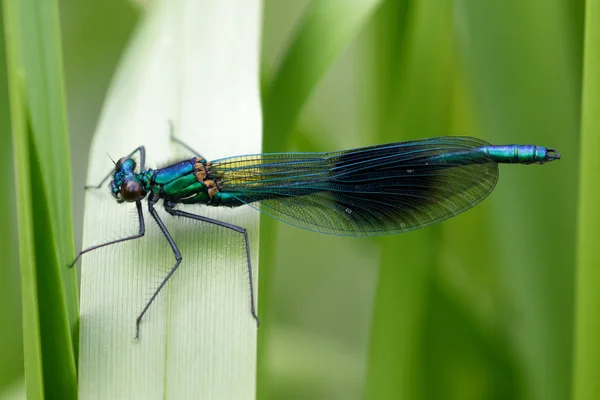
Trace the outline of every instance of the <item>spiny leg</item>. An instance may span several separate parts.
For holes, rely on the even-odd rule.
[[[82,255],[93,250],[118,243],[127,241],[139,238],[145,235],[145,224],[141,204],[141,200],[137,200],[136,205],[139,222],[139,232],[138,234],[119,239],[114,240],[98,245],[92,246],[79,252],[76,257],[72,263],[67,266],[71,269],[77,262]]]
[[[187,144],[183,141],[175,137],[174,133],[174,129],[173,122],[169,119],[170,140],[180,145],[190,152],[194,155],[200,158],[204,158],[201,154],[192,148]]]
[[[142,145],[137,148],[125,157],[127,157],[128,158],[132,156],[137,152],[141,153],[140,154],[140,169],[143,170],[145,169],[145,146]],[[113,175],[114,171],[113,169],[112,171],[107,174],[100,182],[98,185],[87,185],[83,188],[88,189],[93,189],[91,188],[97,189],[101,187],[106,181],[108,179]]]
[[[254,292],[254,288],[250,254],[249,240],[247,230],[242,227],[206,217],[178,210],[173,209],[174,204],[170,203],[165,203],[165,210],[170,214],[174,216],[178,216],[187,218],[212,224],[232,230],[239,233],[243,234],[245,242],[246,255],[247,261],[247,267],[249,275],[250,297],[250,310],[252,315],[256,322],[258,327],[260,324],[255,308]]]
[[[174,253],[176,261],[174,265],[155,291],[139,315],[136,320],[136,334],[135,338],[139,340],[139,326],[142,319],[150,306],[156,298],[159,293],[177,269],[182,261],[182,257],[178,248],[170,234],[154,207],[154,205],[157,199],[149,198],[148,201],[148,208],[150,213],[165,236]]]

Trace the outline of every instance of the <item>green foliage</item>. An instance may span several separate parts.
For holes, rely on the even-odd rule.
[[[23,348],[20,303],[18,252],[17,238],[15,233],[17,228],[15,196],[6,196],[0,196],[0,220],[3,221],[0,225],[0,253],[4,258],[3,265],[0,269],[0,324],[3,328],[0,332],[0,352],[4,361],[0,363],[0,390],[23,374]],[[0,85],[0,170],[5,172],[6,185],[5,189],[7,193],[15,193],[13,170],[11,128],[9,118],[9,106],[6,68],[4,28],[0,32]]]
[[[375,121],[381,142],[445,135],[451,123],[452,85],[455,72],[452,63],[453,50],[451,2],[437,4],[417,1],[408,11],[403,4],[389,2],[379,10],[375,23],[377,27],[376,42],[378,50],[377,67],[380,72],[375,97],[378,109]],[[369,362],[365,392],[367,398],[376,399],[392,396],[399,398],[421,398],[423,389],[419,383],[423,355],[419,348],[422,342],[431,275],[439,260],[439,253],[429,249],[439,249],[443,243],[439,225],[409,233],[400,238],[388,237],[380,239],[382,257],[374,311]]]
[[[263,93],[263,104],[264,130],[265,134],[263,152],[277,152],[284,145],[305,103],[326,70],[336,57],[348,44],[381,0],[369,0],[357,2],[348,2],[344,0],[331,0],[323,2],[312,2],[305,12],[291,44],[286,50],[285,56],[275,75],[269,82]]]
[[[61,49],[59,31],[58,9],[56,2],[17,1],[5,0],[4,5],[8,79],[15,166],[22,293],[23,325],[26,389],[28,396],[35,398],[50,394],[64,398],[76,398],[76,373],[78,309],[75,271],[65,268],[73,258],[72,243],[69,165],[65,106],[62,81]]]
[[[600,335],[600,322],[598,317],[600,309],[600,256],[600,209],[599,205],[600,191],[600,161],[597,156],[597,150],[600,146],[600,62],[600,1],[587,1],[586,6],[586,22],[584,56],[582,119],[579,201],[578,208],[577,277],[576,327],[573,377],[574,383],[573,398],[577,400],[600,398],[599,376],[600,354],[598,347]]]
[[[310,398],[347,398],[363,392],[368,398],[522,398],[559,399],[567,397],[571,386],[573,272],[577,165],[581,10],[580,3],[564,3],[502,1],[486,2],[447,1],[441,2],[383,1],[363,24],[356,24],[344,51],[325,68],[326,72],[310,93],[302,89],[310,55],[297,58],[297,71],[279,93],[277,108],[270,105],[271,88],[265,90],[265,127],[272,127],[268,121],[298,113],[281,108],[301,109],[297,123],[290,128],[294,140],[285,139],[286,131],[265,130],[265,142],[271,150],[325,151],[383,142],[442,135],[473,135],[495,143],[533,143],[557,148],[563,155],[561,162],[541,167],[501,166],[500,182],[491,197],[469,212],[425,230],[377,240],[316,237],[266,220],[261,221],[261,268],[269,273],[261,282],[262,316],[272,324],[262,332],[261,395],[284,397],[292,393],[310,394]],[[280,69],[293,70],[288,60],[297,54],[296,38],[301,36],[315,1],[296,11],[295,17],[281,12],[270,21],[269,13],[280,9],[278,3],[267,1],[264,40],[274,48],[264,47],[266,82],[278,82]],[[300,338],[311,338],[316,352],[295,360],[290,350]],[[329,358],[344,361],[317,376],[300,369]],[[302,46],[306,53],[319,55],[328,39],[314,37]],[[341,358],[338,347],[323,351],[333,338],[345,351]]]

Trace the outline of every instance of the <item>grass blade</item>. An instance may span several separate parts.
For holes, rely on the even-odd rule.
[[[587,0],[586,7],[582,117],[579,206],[578,224],[576,324],[574,369],[573,384],[574,399],[578,400],[600,398],[600,387],[598,383],[600,371],[600,352],[599,348],[600,332],[600,251],[598,245],[600,241],[600,180],[598,176],[600,169],[600,160],[597,155],[597,151],[600,147],[600,56],[600,0]]]
[[[80,397],[147,398],[194,398],[200,393],[207,398],[255,398],[256,325],[250,314],[248,285],[242,236],[214,226],[170,217],[158,204],[157,209],[182,253],[183,262],[147,313],[141,325],[140,340],[134,340],[136,318],[155,288],[174,263],[173,253],[152,219],[146,212],[146,235],[141,239],[101,249],[84,255],[82,263],[80,381]],[[258,153],[261,145],[261,125],[258,82],[260,3],[256,1],[221,2],[181,0],[152,2],[111,87],[90,153],[89,183],[97,183],[110,171],[112,164],[106,153],[117,159],[142,144],[146,146],[148,167],[155,168],[158,161],[165,163],[171,157],[186,158],[194,156],[169,141],[168,120],[174,120],[176,136],[210,159],[236,154]],[[137,219],[131,204],[118,205],[104,187],[87,192],[83,242],[86,247],[137,232]],[[185,206],[185,210],[243,226],[249,230],[253,265],[257,278],[258,214],[251,209],[238,210]]]
[[[325,73],[339,55],[362,29],[375,9],[381,4],[380,0],[350,2],[342,0],[332,1],[312,1],[305,10],[301,21],[289,46],[286,50],[281,63],[272,77],[267,77],[263,94],[263,107],[264,131],[263,152],[278,152],[289,150],[290,142],[289,138],[296,123],[297,118]],[[269,306],[273,303],[276,290],[271,284],[274,283],[277,221],[264,216],[261,220],[261,263],[270,266],[262,271],[260,295],[263,300],[259,308],[259,313],[269,319],[275,321],[274,307]],[[269,324],[261,328],[258,380],[258,397],[268,397],[273,395],[275,387],[270,384],[272,376],[268,370],[268,354],[275,351],[273,331]]]
[[[479,136],[493,143],[534,143],[559,149],[563,156],[560,162],[536,168],[501,168],[499,183],[488,201],[481,206],[491,209],[490,253],[486,257],[494,268],[499,291],[496,303],[502,311],[495,318],[502,323],[506,344],[515,354],[515,381],[525,382],[518,390],[523,397],[547,400],[568,398],[571,384],[565,376],[570,376],[572,353],[572,322],[574,238],[575,232],[575,200],[578,152],[579,56],[573,53],[575,47],[565,39],[574,37],[575,29],[566,3],[533,2],[526,8],[521,1],[487,2],[472,2],[459,0],[456,13],[460,50],[473,104]]]
[[[3,264],[0,268],[0,324],[3,328],[0,332],[0,353],[4,362],[0,362],[0,391],[17,379],[22,378],[23,374],[23,348],[20,292],[19,288],[20,284],[19,274],[16,211],[16,196],[1,196],[0,201],[0,218],[3,222],[0,226],[0,235],[3,239],[0,243],[0,252],[3,256]],[[0,170],[5,172],[7,193],[16,193],[14,181],[14,163],[12,151],[11,131],[9,110],[4,29],[0,29],[0,132],[4,132],[0,136]],[[0,21],[4,21],[0,6]]]
[[[73,338],[77,333],[78,314],[76,276],[66,266],[73,257],[72,246],[69,164],[65,106],[63,87],[58,11],[56,1],[18,1],[5,0],[4,11],[7,45],[7,56],[17,193],[24,332],[26,390],[29,397],[56,396],[73,399],[76,395],[76,344]]]
[[[444,134],[451,117],[447,105],[452,94],[451,89],[453,45],[451,41],[452,23],[451,2],[445,2],[443,6],[418,1],[408,11],[405,5],[397,3],[387,3],[377,16],[380,23],[379,28],[388,27],[379,32],[379,67],[387,69],[379,78],[379,93],[378,100],[382,111],[378,114],[378,124],[382,143]],[[368,399],[391,398],[421,398],[423,388],[419,385],[423,359],[421,338],[424,334],[424,324],[431,273],[437,264],[439,256],[433,249],[440,248],[440,227],[436,226],[410,233],[380,239],[382,255],[371,335],[371,343],[365,395]],[[397,24],[402,19],[406,24]],[[398,132],[404,135],[401,139]]]
[[[284,58],[274,77],[268,82],[264,97],[264,120],[265,139],[264,152],[281,151],[287,141],[287,137],[310,94],[334,59],[356,34],[379,4],[381,0],[369,0],[357,2],[350,2],[343,0],[313,1],[307,9],[293,41],[287,50]]]

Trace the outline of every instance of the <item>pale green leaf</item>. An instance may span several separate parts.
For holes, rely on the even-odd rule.
[[[136,317],[175,261],[169,245],[149,214],[145,203],[146,237],[97,250],[83,256],[81,293],[80,396],[108,398],[194,398],[201,393],[203,398],[255,398],[257,326],[250,313],[249,287],[242,236],[219,227],[171,217],[157,203],[157,209],[182,253],[183,262],[142,320],[139,340],[134,339]],[[169,140],[168,120],[174,121],[175,134],[209,160],[227,156],[261,152],[261,119],[258,86],[258,62],[261,6],[259,1],[220,2],[180,0],[152,2],[110,89],[90,154],[89,183],[96,184],[111,170],[112,164],[106,153],[116,159],[128,154],[139,145],[146,145],[148,167],[155,168],[175,159],[194,156]],[[137,233],[137,217],[133,203],[116,204],[104,184],[100,189],[87,191],[84,230],[84,247]],[[213,209],[197,206],[184,206],[185,210],[239,225],[249,229],[256,293],[258,265],[258,213],[252,209]]]

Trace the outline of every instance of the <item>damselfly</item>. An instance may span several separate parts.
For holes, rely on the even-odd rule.
[[[142,237],[145,231],[141,200],[147,197],[148,210],[165,236],[175,255],[175,263],[136,318],[136,338],[139,337],[139,324],[150,306],[183,260],[178,247],[155,209],[155,204],[162,199],[164,208],[169,214],[212,224],[234,231],[243,236],[250,287],[250,311],[257,323],[248,235],[245,228],[176,209],[177,205],[196,204],[217,207],[234,207],[249,205],[274,218],[298,227],[327,234],[353,236],[389,235],[421,228],[452,217],[478,204],[494,189],[499,175],[498,163],[542,164],[561,158],[555,149],[532,145],[491,145],[479,139],[468,137],[441,137],[372,146],[329,153],[283,153],[248,155],[208,161],[183,143],[172,138],[197,155],[161,169],[145,169],[145,147],[141,146],[116,162],[113,170],[94,188],[98,188],[111,177],[110,191],[119,203],[132,202],[136,204],[139,223],[138,234],[90,247],[80,252],[71,266],[85,253],[106,246]],[[133,157],[139,152],[139,170]]]

